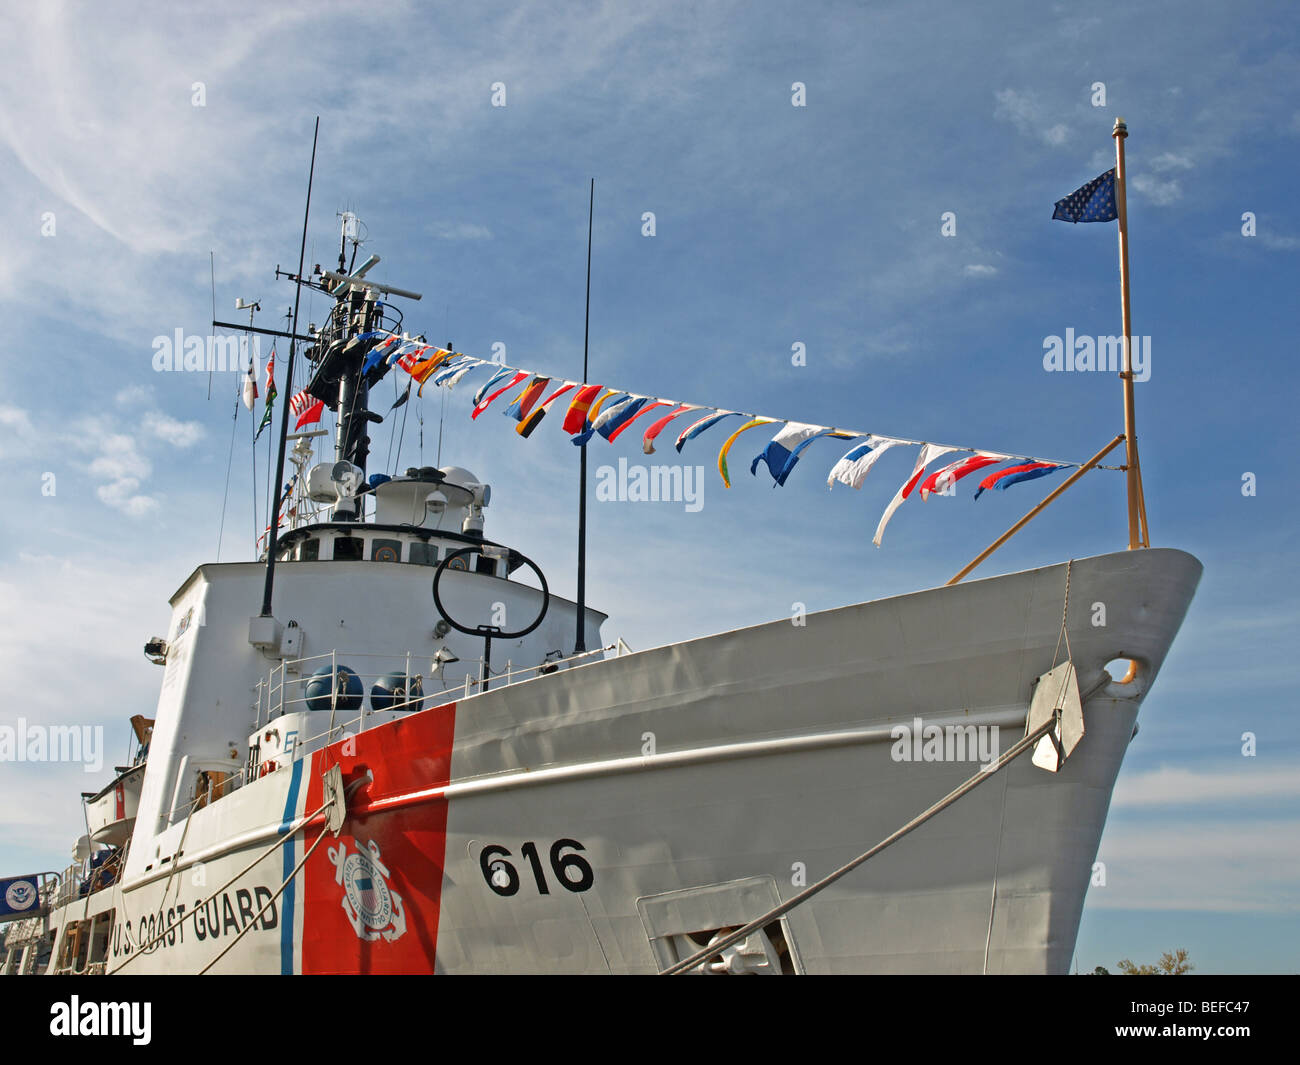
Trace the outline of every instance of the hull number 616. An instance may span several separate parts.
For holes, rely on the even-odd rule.
[[[582,844],[573,839],[561,838],[551,844],[549,850],[550,879],[546,875],[535,841],[525,842],[520,849],[520,856],[527,861],[539,894],[550,894],[550,880],[554,880],[564,889],[577,893],[588,891],[594,883],[594,872],[588,861],[578,853],[585,850]],[[483,848],[480,855],[480,866],[487,885],[498,895],[509,898],[520,891],[521,879],[518,871],[508,859],[512,857],[512,852],[500,844],[490,844]]]

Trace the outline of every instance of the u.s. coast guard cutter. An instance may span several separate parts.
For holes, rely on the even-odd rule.
[[[392,291],[340,266],[303,279],[337,301],[327,323],[310,338],[311,390],[339,413],[334,461],[311,466],[309,436],[298,437],[287,528],[264,561],[202,564],[173,593],[171,630],[146,648],[164,671],[157,709],[133,719],[138,754],[88,804],[82,866],[45,885],[29,919],[9,928],[8,971],[140,973],[659,973],[692,958],[695,971],[741,973],[1061,972],[1067,969],[1114,782],[1143,699],[1160,669],[1199,581],[1200,563],[1178,549],[1127,550],[810,614],[802,628],[778,621],[635,653],[599,637],[605,614],[584,610],[585,652],[573,654],[579,607],[549,591],[521,550],[485,535],[489,487],[470,471],[450,465],[367,478],[367,355],[379,336],[401,329]],[[988,783],[960,792],[979,766],[944,745],[971,744],[991,728],[1035,741],[1035,756],[997,763]],[[942,810],[850,873],[846,866],[947,795]],[[1106,626],[1091,623],[1095,602],[1107,604]]]

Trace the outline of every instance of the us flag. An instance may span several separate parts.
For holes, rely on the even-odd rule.
[[[1105,222],[1118,218],[1115,196],[1116,169],[1112,168],[1064,198],[1056,202],[1053,220],[1061,220],[1074,223],[1085,222]]]
[[[324,407],[324,402],[314,397],[305,390],[295,394],[290,401],[290,410],[298,418],[294,429],[299,429],[306,425],[320,421]]]

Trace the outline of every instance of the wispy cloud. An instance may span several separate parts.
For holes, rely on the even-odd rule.
[[[141,424],[146,432],[172,445],[183,448],[191,447],[205,437],[206,431],[201,423],[194,421],[181,421],[158,411],[152,411],[145,414]]]
[[[1300,775],[1293,769],[1266,769],[1253,758],[1243,758],[1241,767],[1211,771],[1169,767],[1121,775],[1111,803],[1113,808],[1176,806],[1182,808],[1192,806],[1218,805],[1244,800],[1300,798]]]
[[[152,465],[139,451],[134,438],[121,432],[101,436],[96,442],[98,454],[89,464],[89,472],[96,478],[107,482],[96,487],[96,494],[102,502],[133,517],[141,517],[158,508],[158,500],[139,492],[142,481],[152,473]]]
[[[1069,136],[1069,130],[1065,123],[1055,120],[1059,117],[1051,112],[1032,91],[1007,88],[995,93],[996,106],[993,113],[996,118],[1011,122],[1021,133],[1035,138],[1052,147],[1063,145]]]
[[[1135,174],[1128,179],[1131,186],[1157,206],[1170,206],[1183,198],[1182,184],[1176,179],[1161,179],[1149,174]]]
[[[0,404],[0,458],[10,458],[27,450],[35,436],[35,430],[27,410],[8,404]]]
[[[1300,249],[1300,237],[1277,234],[1267,230],[1258,231],[1257,238],[1262,245],[1270,250],[1285,251],[1292,251]]]
[[[1300,911],[1300,818],[1284,819],[1255,817],[1209,821],[1171,818],[1108,827],[1097,858],[1106,866],[1107,886],[1089,889],[1088,907],[1106,908],[1222,912],[1272,911],[1293,913]]]
[[[435,239],[447,241],[469,241],[488,240],[492,238],[492,232],[485,226],[477,223],[461,222],[444,222],[431,223],[429,231]]]

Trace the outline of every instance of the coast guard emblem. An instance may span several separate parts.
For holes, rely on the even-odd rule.
[[[382,939],[391,942],[401,937],[407,929],[401,897],[387,885],[389,870],[381,863],[379,847],[371,840],[363,846],[358,843],[356,852],[348,855],[346,842],[328,849],[329,858],[336,868],[336,882],[346,889],[340,903],[359,939],[369,941]]]
[[[5,892],[5,902],[10,909],[16,912],[24,911],[30,908],[37,899],[37,890],[31,882],[19,879],[10,883]]]

